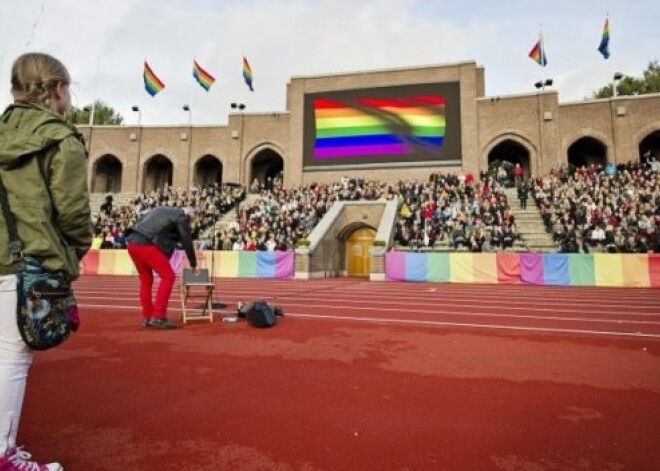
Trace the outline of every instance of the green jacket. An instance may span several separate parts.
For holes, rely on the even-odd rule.
[[[13,104],[8,107],[0,119],[0,175],[7,190],[11,210],[15,217],[19,236],[24,244],[23,253],[40,261],[48,269],[54,271],[63,270],[71,280],[79,276],[79,261],[91,247],[92,231],[90,208],[86,174],[86,151],[82,137],[73,126],[67,124],[49,109],[35,104]],[[12,273],[8,244],[8,235],[4,219],[0,211],[0,275]]]

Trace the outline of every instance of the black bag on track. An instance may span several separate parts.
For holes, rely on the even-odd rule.
[[[269,304],[264,301],[255,301],[248,310],[246,314],[247,322],[256,327],[262,328],[273,327],[276,323],[276,315],[274,309]]]

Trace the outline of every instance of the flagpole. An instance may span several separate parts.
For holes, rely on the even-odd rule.
[[[610,71],[610,75],[612,79],[613,88],[612,89],[612,95],[614,98],[618,96],[617,90],[616,67],[613,59],[612,61]],[[610,44],[609,45],[610,37],[610,30],[609,15],[609,11],[606,14],[606,19],[608,38],[608,42],[607,46],[608,50],[608,56],[611,56],[611,51],[609,50]]]
[[[546,62],[545,51],[544,39],[542,29],[542,23],[539,23],[539,35],[540,53],[541,67],[545,67]],[[543,78],[540,79],[542,84],[541,90],[544,91],[545,89],[545,78],[541,77]]]
[[[541,48],[541,63],[542,67],[545,67],[545,50],[543,34],[542,29],[542,23],[540,23],[539,26],[539,41]],[[545,89],[545,79],[543,78],[541,79],[542,83],[542,91],[546,90]],[[539,114],[540,112],[540,107],[539,109]],[[540,103],[540,98],[539,101]]]
[[[94,119],[95,113],[96,98],[98,91],[98,78],[100,67],[100,55],[97,55],[97,60],[95,76],[95,81],[92,99],[93,99],[90,113],[89,122],[89,127],[93,126]]]

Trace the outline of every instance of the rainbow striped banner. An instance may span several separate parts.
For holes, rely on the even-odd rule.
[[[523,284],[539,285],[660,288],[660,254],[554,254],[534,253],[420,253],[392,251],[386,254],[386,276],[387,280],[422,282],[455,283]],[[197,255],[199,265],[212,271],[216,277],[273,278],[293,278],[295,269],[295,255],[293,251],[274,252],[199,251]],[[91,250],[81,262],[81,273],[87,275],[105,275],[136,276],[136,270],[126,250]],[[180,274],[183,268],[189,267],[184,251],[175,251],[170,261],[175,273]]]
[[[395,156],[413,153],[416,147],[432,152],[439,150],[443,143],[445,132],[445,98],[438,96],[414,96],[409,98],[391,99],[362,98],[350,103],[327,99],[318,99],[313,102],[316,132],[314,151],[314,159],[365,156]]]
[[[660,288],[660,254],[591,254],[503,253],[489,254],[461,252],[457,253],[415,253],[394,251],[386,254],[386,278],[390,280],[405,281],[452,283],[530,284],[535,285],[625,287],[644,287]]]
[[[292,278],[294,274],[294,251],[278,252],[270,252],[198,251],[196,254],[200,268],[208,268],[216,277],[239,278]],[[92,250],[81,260],[81,273],[87,275],[108,275],[133,276],[137,273],[127,250]],[[184,251],[178,250],[173,253],[169,263],[178,276],[184,268],[189,268],[189,264]]]
[[[153,97],[154,96],[165,88],[164,83],[157,77],[148,64],[145,59],[143,77],[146,91]]]

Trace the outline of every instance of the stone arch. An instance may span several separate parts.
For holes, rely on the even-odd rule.
[[[161,154],[156,154],[144,162],[143,171],[142,191],[146,193],[172,185],[173,171],[173,165],[171,160],[167,157]]]
[[[369,228],[375,231],[378,229],[363,221],[355,221],[349,223],[345,226],[338,232],[337,237],[340,241],[345,241],[349,238],[351,234],[359,229],[365,228]]]
[[[247,185],[250,186],[255,179],[268,188],[277,179],[283,179],[284,169],[284,160],[282,156],[282,152],[270,145],[266,145],[261,147],[251,154],[246,162],[249,167],[247,174],[248,178]]]
[[[122,188],[123,163],[114,155],[110,154],[105,154],[94,161],[92,168],[91,193],[121,193]]]
[[[649,158],[653,157],[656,161],[660,161],[660,123],[654,123],[644,128],[635,136],[638,143],[639,161],[644,164]]]
[[[497,167],[503,163],[508,170],[518,162],[523,168],[527,178],[532,174],[533,160],[532,156],[535,152],[535,148],[528,139],[520,135],[512,133],[507,133],[492,140],[486,149],[487,161],[489,170],[495,170],[495,168],[491,169],[491,166]]]
[[[205,154],[194,163],[193,184],[197,186],[210,186],[214,184],[221,185],[223,180],[223,165],[222,160],[210,154]]]
[[[567,150],[567,161],[569,165],[576,167],[595,165],[605,167],[608,161],[608,150],[607,146],[603,141],[591,136],[583,136],[572,143]]]
[[[566,156],[564,163],[569,164],[569,148],[579,140],[586,137],[599,141],[606,149],[612,149],[613,145],[611,139],[603,133],[592,129],[581,129],[571,134],[562,140],[562,155]],[[606,161],[610,159],[606,159]]]

